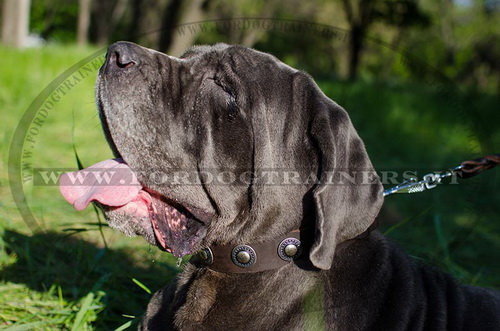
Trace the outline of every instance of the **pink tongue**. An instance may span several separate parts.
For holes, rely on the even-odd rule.
[[[137,197],[142,188],[135,175],[128,165],[126,165],[122,159],[110,159],[96,164],[80,171],[62,174],[59,183],[60,191],[65,199],[70,203],[78,210],[82,210],[86,208],[91,201],[97,201],[108,206],[121,206],[125,205],[133,200]]]

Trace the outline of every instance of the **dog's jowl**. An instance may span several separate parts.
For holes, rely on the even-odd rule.
[[[153,296],[140,326],[142,330],[492,330],[500,331],[500,295],[494,291],[461,285],[449,276],[414,261],[375,229],[374,222],[383,202],[382,188],[363,144],[344,109],[324,95],[310,76],[286,65],[271,55],[243,47],[221,44],[191,48],[179,59],[127,42],[119,42],[110,46],[98,78],[96,96],[103,130],[115,157],[86,169],[98,175],[89,178],[85,185],[73,186],[68,175],[61,176],[61,192],[79,211],[93,201],[104,210],[110,226],[130,235],[141,235],[150,243],[177,257],[193,255],[175,281]],[[105,183],[100,180],[106,172],[111,180]]]

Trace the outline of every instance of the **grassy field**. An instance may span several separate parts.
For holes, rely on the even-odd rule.
[[[77,213],[62,199],[56,186],[38,186],[28,179],[23,185],[27,205],[31,209],[37,224],[26,224],[13,200],[9,186],[8,153],[14,135],[23,115],[46,87],[51,91],[61,87],[49,85],[63,72],[91,54],[100,54],[99,49],[51,46],[46,48],[21,51],[0,48],[3,57],[0,72],[1,145],[0,174],[0,327],[9,330],[110,330],[135,324],[145,308],[151,293],[166,284],[178,271],[173,258],[148,245],[140,238],[129,238],[108,228],[100,222],[92,208]],[[348,110],[378,170],[401,172],[406,170],[417,172],[419,177],[433,170],[446,170],[464,160],[497,152],[500,135],[496,127],[499,122],[498,96],[456,94],[433,84],[384,82],[344,83],[324,81],[319,82],[325,92]],[[446,185],[418,195],[401,195],[388,197],[381,214],[382,230],[406,249],[415,258],[440,267],[455,275],[464,283],[500,288],[500,196],[495,194],[499,186],[500,171],[494,171],[462,182],[458,185]],[[73,149],[73,142],[85,166],[111,157],[110,152],[103,138],[94,104],[95,70],[73,83],[55,103],[33,139],[25,141],[24,150],[32,153],[25,159],[32,168],[74,168],[76,164]]]

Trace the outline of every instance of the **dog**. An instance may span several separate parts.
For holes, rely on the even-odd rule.
[[[113,171],[113,185],[98,185],[94,179],[85,187],[72,186],[67,175],[61,176],[61,193],[78,209],[83,209],[91,202],[97,203],[105,212],[110,226],[130,235],[142,235],[148,242],[177,257],[193,255],[176,280],[152,297],[138,329],[147,330],[500,330],[500,294],[492,290],[461,285],[448,275],[417,263],[375,229],[374,222],[383,203],[383,189],[362,142],[344,109],[323,94],[310,76],[283,63],[271,55],[238,45],[194,46],[179,59],[129,42],[119,42],[109,46],[105,62],[98,75],[96,97],[103,130],[116,159],[104,161],[90,168],[99,173]]]

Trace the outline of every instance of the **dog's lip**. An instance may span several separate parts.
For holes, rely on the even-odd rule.
[[[149,212],[149,217],[156,240],[159,247],[164,250],[171,253],[178,258],[188,254],[191,254],[198,248],[197,245],[204,235],[206,228],[205,223],[201,221],[189,212],[184,206],[165,201],[164,196],[158,195],[153,193],[150,197],[150,202],[148,206]],[[150,194],[144,191],[146,195]]]
[[[211,221],[212,215],[206,212],[199,208],[195,207],[188,203],[179,202],[179,201],[162,194],[144,185],[143,186],[143,190],[153,196],[158,197],[165,201],[169,205],[177,209],[190,214],[191,216],[204,225],[208,225]]]
[[[213,219],[214,215],[185,201],[181,201],[177,199],[170,195],[163,194],[151,188],[143,182],[139,180],[141,184],[144,191],[156,197],[161,197],[166,203],[175,208],[186,211],[194,217],[198,221],[204,225],[209,225]],[[127,161],[120,153],[117,148],[115,153],[117,160],[120,160],[131,168],[133,172],[135,172],[133,167],[131,167]]]

